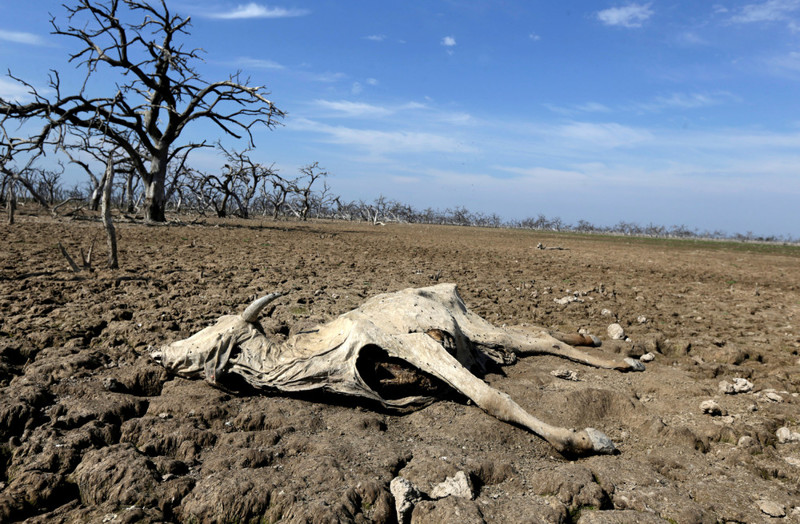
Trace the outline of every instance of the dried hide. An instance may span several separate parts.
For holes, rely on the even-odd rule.
[[[436,385],[446,384],[470,399],[487,412],[499,419],[525,427],[549,442],[561,452],[572,454],[610,453],[616,451],[613,443],[600,431],[590,428],[578,431],[549,425],[526,412],[507,395],[492,388],[469,370],[482,370],[489,360],[501,364],[514,363],[517,355],[552,354],[592,366],[623,371],[640,371],[645,368],[640,362],[629,359],[619,361],[578,350],[562,341],[592,345],[598,339],[495,327],[466,308],[453,283],[374,296],[360,307],[310,331],[301,332],[281,342],[270,340],[261,330],[256,318],[262,308],[280,295],[269,295],[253,303],[240,315],[223,316],[214,324],[189,338],[164,346],[152,356],[170,371],[186,377],[206,379],[215,385],[228,374],[237,375],[256,388],[293,392],[321,390],[371,399],[389,408],[400,409],[423,405],[431,400],[427,393],[435,393]],[[427,394],[410,393],[421,388]]]

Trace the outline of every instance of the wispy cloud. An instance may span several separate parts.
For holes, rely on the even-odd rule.
[[[0,29],[0,40],[17,43],[31,45],[37,45],[42,46],[47,45],[46,41],[38,35],[30,33],[4,30]]]
[[[647,129],[638,129],[616,123],[605,123],[573,122],[555,128],[555,133],[563,138],[575,141],[576,145],[581,146],[585,145],[605,148],[628,147],[652,140],[653,136]]]
[[[294,9],[262,5],[254,2],[246,4],[238,5],[232,10],[222,12],[208,13],[206,16],[210,18],[227,20],[236,19],[269,18],[281,18],[305,16],[311,12],[306,9]]]
[[[690,109],[720,105],[727,103],[740,101],[738,96],[726,91],[719,91],[711,93],[673,93],[666,95],[656,96],[652,102],[634,104],[635,109],[650,112],[654,112],[669,108]]]
[[[544,106],[552,112],[564,115],[573,115],[581,113],[607,113],[613,110],[606,105],[596,102],[586,102],[586,103],[569,106],[559,106],[552,104],[544,104]]]
[[[367,40],[378,42],[384,41],[386,39],[386,35],[380,34],[372,34],[374,35],[369,35],[365,37],[363,37]]]
[[[19,103],[31,98],[28,88],[19,83],[2,78],[0,78],[0,98],[7,101],[12,102]]]
[[[323,109],[337,113],[339,116],[352,117],[378,117],[388,115],[395,112],[385,107],[378,106],[365,103],[344,101],[315,100],[314,104]]]
[[[473,150],[453,137],[430,132],[399,130],[388,131],[372,129],[365,129],[342,126],[334,126],[307,119],[297,119],[286,128],[320,133],[325,136],[324,141],[341,145],[351,146],[365,151],[373,157],[381,157],[385,155],[402,155],[410,153],[465,153]]]
[[[791,13],[800,10],[800,0],[768,0],[764,2],[748,4],[741,7],[736,14],[731,17],[730,21],[736,23],[748,23],[778,21],[782,21],[789,20]]]
[[[580,114],[600,113],[623,112],[654,113],[669,109],[693,109],[741,101],[739,97],[727,91],[717,91],[715,92],[700,92],[688,93],[676,92],[657,96],[648,101],[640,101],[612,107],[594,101],[568,106],[559,106],[551,104],[544,104],[546,108],[553,112],[567,116],[572,116]],[[793,53],[797,55],[794,59],[796,63],[788,62],[786,68],[792,65],[800,70],[800,53]]]
[[[328,111],[331,116],[342,117],[365,118],[371,118],[382,117],[402,112],[423,109],[427,109],[426,105],[415,102],[409,102],[404,104],[389,106],[380,106],[360,102],[344,101],[340,100],[336,101],[318,99],[314,101],[314,105],[319,108]]]
[[[539,41],[541,40],[541,36],[535,33],[531,33],[528,35],[530,40],[535,41]]]
[[[650,7],[651,3],[641,4],[632,3],[625,6],[611,8],[600,11],[596,14],[598,20],[606,25],[613,26],[619,26],[629,28],[635,28],[639,27],[655,13]]]
[[[446,47],[453,47],[457,45],[455,38],[452,36],[444,36],[441,41],[441,45],[445,46]]]
[[[691,31],[685,31],[676,35],[675,40],[676,44],[687,46],[706,45],[709,43],[696,33]]]
[[[265,59],[259,59],[247,57],[241,57],[236,59],[235,64],[240,67],[247,69],[270,69],[277,70],[284,69],[284,66],[274,61]]]

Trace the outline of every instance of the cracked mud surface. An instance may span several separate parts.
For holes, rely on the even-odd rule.
[[[800,433],[800,248],[562,236],[535,232],[405,225],[373,227],[364,224],[214,221],[201,225],[156,227],[118,223],[121,270],[71,273],[55,245],[59,240],[72,254],[96,242],[95,266],[102,265],[105,244],[101,224],[89,221],[57,222],[47,217],[21,214],[15,226],[0,225],[5,240],[0,263],[0,522],[278,522],[394,522],[396,512],[389,482],[401,475],[424,493],[463,470],[475,486],[475,499],[451,496],[417,503],[410,515],[411,522],[800,522],[800,442],[776,438],[778,428]],[[286,333],[332,319],[378,293],[437,282],[456,282],[468,307],[494,324],[529,324],[569,332],[584,328],[603,339],[601,351],[656,355],[643,374],[598,370],[552,357],[529,357],[484,378],[544,421],[565,426],[599,428],[613,439],[622,453],[570,461],[533,434],[499,421],[454,396],[406,416],[382,412],[349,399],[230,394],[203,383],[169,376],[148,358],[147,348],[189,336],[224,314],[237,312],[255,296],[278,290],[288,293],[262,321],[267,332]],[[749,392],[726,396],[717,385],[735,378],[747,378],[755,387]],[[610,341],[605,328],[617,321],[633,342]],[[716,400],[722,413],[712,417],[699,407],[705,400]],[[576,371],[579,381],[561,380],[550,373],[556,370]],[[566,250],[536,250],[538,242]]]

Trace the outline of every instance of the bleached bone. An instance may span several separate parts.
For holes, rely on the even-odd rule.
[[[506,394],[494,389],[469,371],[482,371],[490,360],[500,364],[513,363],[518,355],[550,354],[592,366],[623,371],[643,371],[644,365],[632,359],[617,360],[579,350],[559,340],[557,336],[576,342],[594,343],[595,338],[567,336],[514,328],[498,328],[467,309],[454,284],[441,284],[427,288],[411,289],[375,296],[358,308],[312,330],[301,332],[282,341],[272,340],[263,333],[256,319],[260,309],[280,295],[274,294],[255,301],[240,315],[223,316],[215,324],[186,339],[164,346],[151,355],[171,372],[190,378],[205,377],[210,383],[223,385],[227,375],[237,375],[254,387],[289,392],[320,390],[372,399],[389,408],[403,409],[427,404],[432,400],[429,396],[409,393],[402,385],[411,383],[409,372],[426,383],[441,381],[458,391],[494,417],[526,428],[543,438],[560,451],[569,454],[613,453],[617,449],[608,437],[596,429],[575,430],[547,424],[524,410]]]

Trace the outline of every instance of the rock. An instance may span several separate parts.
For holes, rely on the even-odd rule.
[[[624,330],[620,324],[615,323],[608,326],[607,330],[609,337],[613,340],[625,340],[625,334]]]
[[[650,362],[654,360],[655,356],[652,352],[648,352],[640,357],[639,360],[645,362]]]
[[[726,394],[736,394],[750,392],[753,388],[753,383],[746,379],[742,378],[734,378],[732,383],[724,380],[720,382],[719,387],[720,392]]]
[[[639,324],[643,324],[647,322],[649,320],[644,315],[640,315],[637,317],[637,321]]]
[[[720,416],[724,414],[722,409],[720,405],[716,401],[712,400],[708,400],[701,402],[700,407],[703,413],[708,414],[712,416]]]
[[[778,439],[779,443],[800,442],[800,433],[791,431],[788,427],[785,426],[780,428],[776,432],[776,436]]]
[[[471,500],[474,498],[474,486],[464,471],[459,471],[452,477],[447,477],[446,480],[434,487],[430,494],[431,499],[440,499],[449,496],[454,496],[464,498]]]
[[[600,314],[603,316],[612,316],[612,311],[606,308],[605,308],[601,310]]]
[[[398,523],[402,524],[410,521],[411,514],[416,504],[424,499],[423,495],[407,479],[397,476],[390,483],[390,490],[395,500],[395,505]]]
[[[556,378],[572,381],[578,381],[578,374],[574,371],[563,369],[557,369],[559,370],[554,370],[549,373]]]
[[[757,503],[761,511],[771,517],[781,518],[786,516],[785,510],[784,506],[772,501],[764,500],[759,500]]]
[[[783,397],[782,397],[776,393],[771,391],[766,393],[765,392],[764,397],[773,402],[781,402],[783,401]]]
[[[554,299],[555,304],[564,305],[574,302],[584,302],[584,300],[579,298],[574,295],[569,295],[559,299]]]

